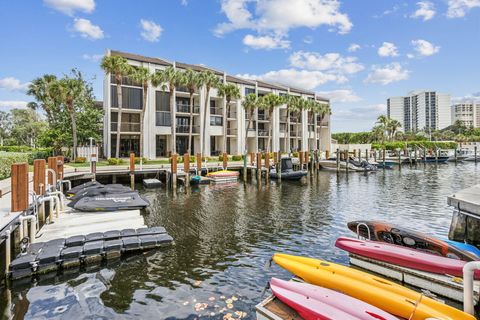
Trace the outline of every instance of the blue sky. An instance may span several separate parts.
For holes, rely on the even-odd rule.
[[[32,79],[47,73],[62,75],[74,67],[79,68],[93,83],[97,99],[101,99],[103,74],[99,66],[99,60],[107,48],[184,62],[205,64],[232,74],[278,82],[315,91],[331,98],[333,114],[333,131],[355,131],[370,130],[378,115],[385,112],[386,97],[406,94],[413,89],[431,89],[451,94],[453,98],[479,97],[480,88],[480,0],[396,1],[375,0],[349,1],[319,0],[150,0],[135,1],[117,0],[63,0],[7,1],[0,1],[0,19],[4,27],[0,29],[1,48],[0,53],[0,111],[25,104],[32,99],[25,95],[25,88]]]

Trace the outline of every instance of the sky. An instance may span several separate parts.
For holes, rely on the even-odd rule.
[[[386,99],[391,96],[402,96],[412,90],[427,89],[451,94],[453,100],[480,98],[480,0],[397,1],[393,0],[158,0],[129,1],[125,0],[42,0],[14,1],[0,0],[0,20],[4,26],[0,30],[0,110],[8,110],[15,107],[23,107],[33,98],[25,94],[29,81],[44,74],[62,75],[77,67],[92,82],[97,100],[102,100],[104,75],[98,64],[107,48],[189,63],[204,64],[231,74],[289,85],[314,91],[331,99],[333,132],[370,130],[378,115],[386,113]]]

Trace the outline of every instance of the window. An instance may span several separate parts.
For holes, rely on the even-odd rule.
[[[156,91],[155,101],[156,107],[156,111],[170,111],[170,93],[161,91]]]
[[[255,93],[255,89],[253,88],[245,88],[245,95],[247,95],[251,93]]]
[[[122,87],[122,108],[129,109],[134,109],[141,110],[143,103],[143,91],[142,89],[126,87]],[[117,86],[111,86],[111,101],[112,99],[111,107],[118,108],[117,91]]]
[[[210,125],[213,126],[222,126],[223,124],[223,118],[218,116],[211,116],[210,119]]]

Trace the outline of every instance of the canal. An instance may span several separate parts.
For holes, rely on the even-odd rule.
[[[340,174],[322,171],[317,176],[298,183],[283,182],[258,185],[254,183],[204,186],[185,192],[181,190],[175,194],[164,189],[143,192],[152,202],[152,211],[144,217],[149,226],[164,226],[177,242],[173,247],[132,256],[113,264],[95,268],[81,274],[76,273],[42,279],[36,284],[17,284],[9,290],[1,289],[1,312],[11,312],[13,318],[46,319],[102,319],[154,318],[158,319],[235,318],[254,319],[255,305],[262,300],[260,295],[270,277],[275,276],[286,279],[291,276],[276,265],[266,268],[266,264],[275,251],[322,258],[331,261],[348,264],[347,254],[333,246],[335,239],[343,234],[353,236],[345,226],[348,221],[358,219],[375,219],[389,222],[439,236],[447,236],[452,210],[446,203],[446,195],[480,182],[480,166],[473,163],[450,164],[420,166],[416,169],[388,170],[366,175],[358,173]]]

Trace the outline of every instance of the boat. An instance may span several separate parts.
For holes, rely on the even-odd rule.
[[[480,155],[474,156],[476,155],[469,155],[471,156],[467,156],[464,160],[465,161],[480,161]]]
[[[339,292],[310,284],[293,281],[284,281],[273,277],[270,282],[270,288],[275,296],[298,313],[302,318],[308,320],[325,319],[380,320],[378,319],[389,320],[398,320],[398,318],[378,308]]]
[[[376,165],[370,164],[367,160],[358,161],[353,158],[349,158],[348,163],[344,161],[339,161],[339,170],[343,171],[347,171],[347,165],[349,171],[366,172],[376,171],[377,169]],[[323,169],[332,170],[337,170],[337,160],[331,158],[324,160],[319,160],[319,164]]]
[[[424,320],[430,318],[446,320],[475,320],[474,316],[435,300],[415,291],[402,286],[396,283],[355,269],[318,259],[276,253],[272,258],[275,263],[309,283],[344,293],[349,296],[360,300],[383,310],[395,316],[412,320]]]
[[[220,171],[211,172],[207,174],[207,177],[211,179],[213,182],[217,183],[228,182],[232,182],[237,181],[239,176],[239,172],[237,171],[223,170],[218,170]]]
[[[199,175],[193,175],[190,179],[190,184],[193,185],[199,185],[201,181],[201,176]]]
[[[448,161],[449,157],[450,156],[440,155],[436,157],[434,156],[429,155],[431,156],[425,156],[420,158],[420,161],[426,163],[445,163]]]
[[[455,161],[459,162],[465,160],[469,156],[461,151],[453,150],[441,150],[440,153],[441,156],[447,156],[449,162],[455,162]]]
[[[393,244],[344,237],[340,237],[335,241],[335,246],[350,253],[371,259],[388,263],[399,266],[432,273],[437,274],[454,276],[459,277],[463,277],[463,267],[468,262],[449,258]],[[475,279],[480,279],[480,270],[475,273]]]
[[[377,221],[359,220],[361,221],[352,221],[347,224],[348,228],[363,238],[373,241],[379,241],[406,247],[449,258],[457,259],[465,261],[474,261],[479,259],[476,255],[452,245],[445,241],[425,234],[396,226],[385,222]]]
[[[303,170],[293,170],[293,166],[292,159],[288,157],[284,158],[281,158],[281,171],[279,174],[278,169],[278,168],[273,167],[271,168],[269,173],[269,177],[273,179],[278,179],[280,178],[284,180],[299,180],[303,177],[307,175],[307,171]]]
[[[92,212],[105,211],[111,211],[143,209],[150,205],[148,201],[140,196],[137,191],[132,191],[127,193],[117,193],[93,196],[91,197],[84,197],[79,200],[74,204],[73,208],[80,211]]]
[[[450,245],[464,251],[470,252],[470,253],[475,255],[478,258],[475,260],[480,260],[480,249],[477,247],[473,245],[467,243],[454,241],[453,240],[445,239],[441,239]]]

